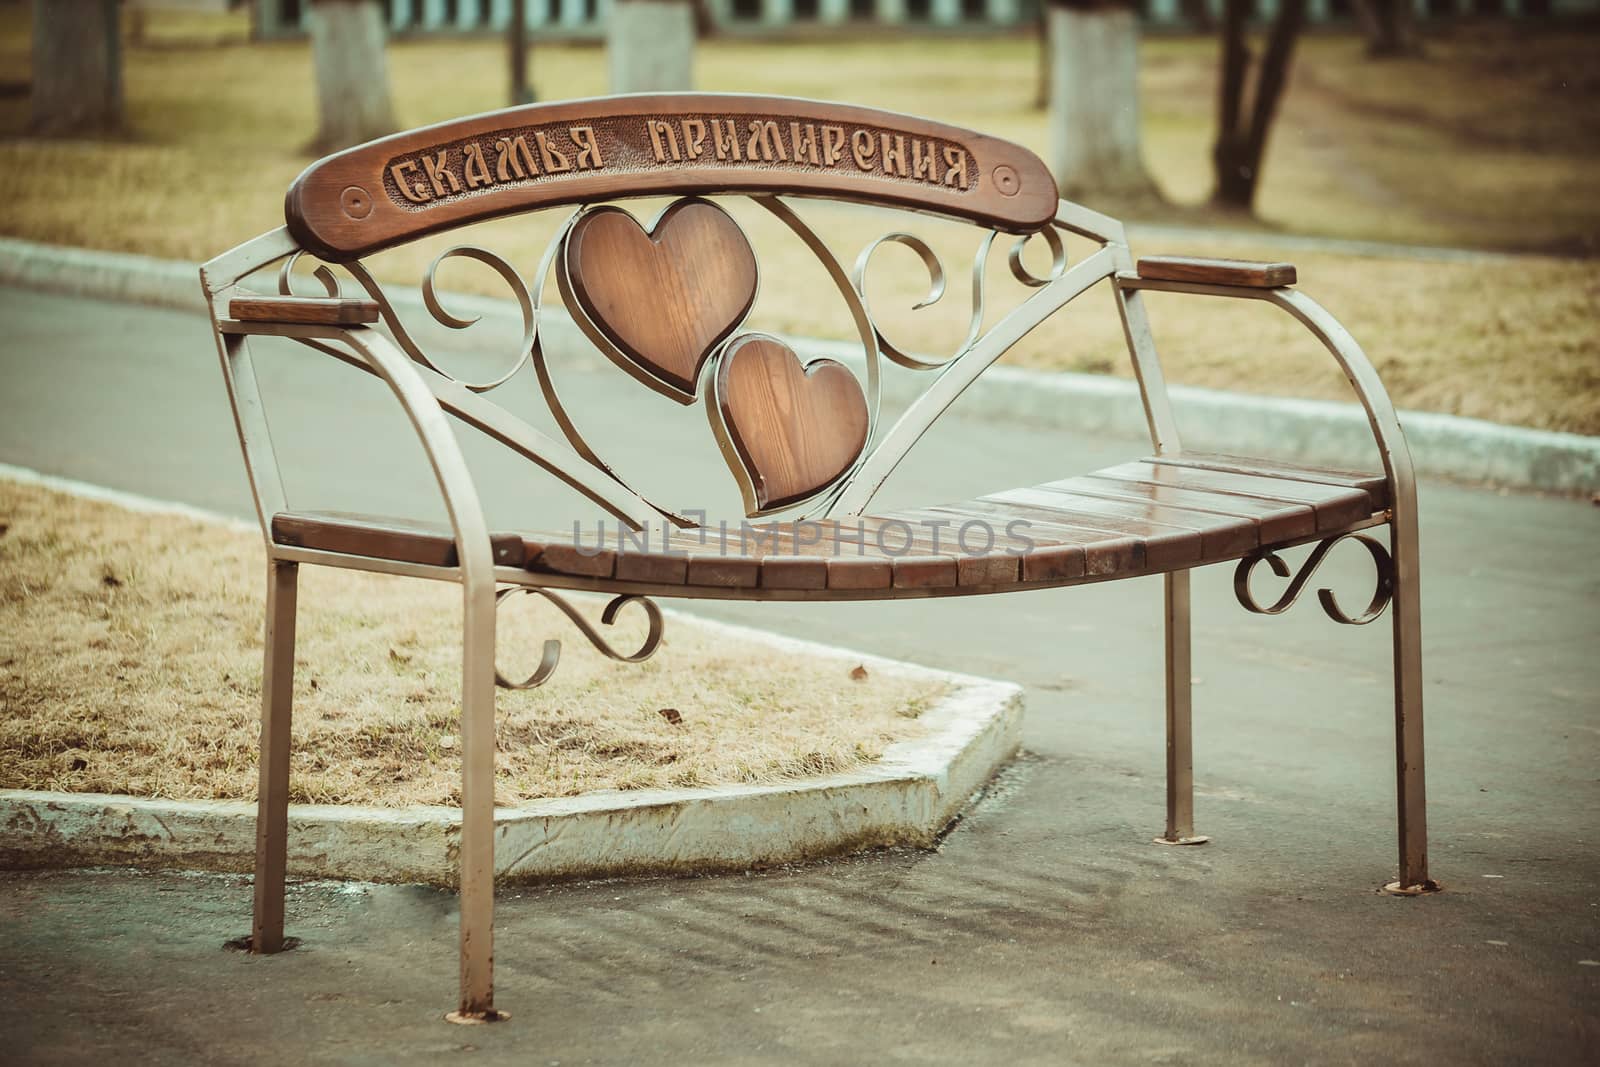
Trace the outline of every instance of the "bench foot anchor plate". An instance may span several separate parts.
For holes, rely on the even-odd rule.
[[[1392,882],[1383,886],[1381,892],[1389,895],[1404,896],[1416,896],[1427,895],[1443,891],[1443,885],[1431,879],[1419,884],[1403,887],[1399,881]]]
[[[510,1013],[492,1009],[485,1012],[474,1012],[452,1011],[445,1015],[444,1019],[451,1023],[461,1025],[476,1025],[507,1021],[510,1017]]]
[[[301,938],[290,936],[284,936],[281,940],[281,947],[273,953],[255,952],[253,935],[246,935],[230,940],[224,943],[224,949],[258,955],[270,955],[293,950],[301,944]]]
[[[1204,845],[1211,840],[1209,836],[1201,835],[1174,838],[1168,838],[1164,836],[1153,838],[1153,843],[1164,845],[1179,846],[1191,846]]]

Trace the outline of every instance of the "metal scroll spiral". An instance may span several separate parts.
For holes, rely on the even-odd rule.
[[[436,286],[436,275],[442,264],[451,259],[467,259],[489,266],[504,281],[518,302],[522,320],[522,336],[513,359],[505,372],[487,381],[473,382],[462,380],[439,367],[415,341],[379,283],[361,261],[352,261],[342,265],[379,306],[380,313],[395,341],[411,359],[474,392],[483,393],[498,387],[514,376],[531,358],[537,338],[540,310],[538,290],[531,290],[518,271],[499,255],[477,246],[461,245],[449,248],[435,257],[424,273],[421,289],[424,304],[435,321],[449,329],[464,330],[476,324],[480,317],[460,317],[447,310],[440,302]],[[289,257],[280,269],[278,284],[281,295],[292,295],[292,271],[305,252],[301,251]],[[330,297],[340,297],[339,281],[325,263],[312,272]]]
[[[382,287],[365,265],[358,261],[341,264],[377,304],[394,341],[412,360],[464,389],[481,394],[499,388],[530,363],[534,369],[551,416],[579,456],[624,488],[639,495],[587,442],[561,400],[547,365],[540,335],[543,295],[554,261],[582,210],[570,213],[547,244],[531,287],[519,271],[501,256],[480,246],[458,245],[441,252],[427,267],[421,285],[422,301],[434,320],[449,329],[464,330],[481,321],[479,316],[465,317],[454,314],[441,303],[436,280],[438,270],[450,259],[468,259],[489,267],[499,275],[518,302],[523,333],[513,357],[504,372],[486,381],[473,382],[461,379],[436,364],[414,340]],[[330,298],[341,296],[339,280],[326,264],[318,264],[313,274]],[[291,254],[279,270],[279,292],[290,296],[294,268],[305,252]],[[644,502],[680,528],[692,525],[691,521],[649,500]],[[311,347],[338,355],[329,344],[312,339],[296,339]]]
[[[1247,610],[1257,614],[1278,615],[1292,607],[1331,549],[1345,540],[1356,540],[1368,550],[1376,567],[1377,583],[1371,602],[1362,613],[1351,617],[1340,607],[1332,589],[1318,588],[1318,598],[1325,613],[1336,622],[1349,625],[1365,625],[1377,619],[1385,610],[1394,595],[1394,572],[1392,559],[1386,547],[1376,539],[1366,534],[1347,534],[1319,542],[1278,599],[1270,605],[1264,607],[1255,600],[1250,590],[1250,579],[1255,566],[1264,561],[1279,578],[1289,578],[1292,572],[1288,564],[1271,549],[1260,549],[1240,560],[1234,575],[1234,589],[1240,604]]]
[[[983,238],[974,256],[970,275],[971,307],[966,335],[951,354],[941,359],[926,359],[912,354],[894,343],[873,323],[877,339],[884,354],[898,365],[914,370],[931,370],[947,365],[969,350],[981,335],[985,313],[985,276],[990,250],[1000,233],[991,230]],[[1013,277],[1021,284],[1033,288],[1045,286],[1062,275],[1066,267],[1066,250],[1060,234],[1048,225],[1036,234],[1021,236],[1014,241],[1008,255],[1008,264]],[[929,287],[925,296],[912,307],[913,311],[929,307],[942,299],[946,291],[946,273],[941,259],[921,237],[907,232],[895,231],[879,237],[868,244],[857,257],[852,272],[852,282],[863,304],[867,307],[866,276],[874,255],[881,246],[892,243],[906,246],[920,257],[929,275]],[[1050,248],[1052,265],[1045,276],[1037,276],[1024,265],[1022,257],[1027,244],[1035,236],[1042,236]]]
[[[294,268],[306,253],[302,250],[296,252],[285,260],[280,268],[278,276],[278,288],[281,296],[293,296],[292,280]],[[336,299],[342,296],[341,286],[337,277],[326,264],[318,264],[312,274],[322,286],[326,297]]]
[[[495,597],[497,607],[509,597],[521,593],[541,596],[559,608],[598,650],[611,659],[627,662],[641,662],[650,658],[657,650],[662,640],[664,624],[660,608],[646,597],[631,594],[619,596],[608,602],[601,614],[601,623],[608,626],[613,624],[621,610],[630,603],[637,602],[643,607],[650,627],[640,648],[631,654],[617,650],[583,617],[573,605],[557,594],[542,588],[517,586],[500,590]],[[554,673],[559,663],[562,645],[559,640],[550,639],[544,642],[541,663],[531,676],[521,681],[508,680],[496,666],[495,676],[496,684],[503,688],[519,690],[533,689],[545,683]]]

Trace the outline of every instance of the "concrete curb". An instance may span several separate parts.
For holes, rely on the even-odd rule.
[[[1268,397],[1178,386],[1170,391],[1187,444],[1195,450],[1252,454],[1339,467],[1372,468],[1378,455],[1359,405]],[[1536,430],[1435,413],[1401,411],[1400,416],[1419,475],[1571,494],[1600,490],[1600,437]],[[1134,382],[1100,375],[1039,372],[1000,366],[989,369],[963,396],[956,410],[966,417],[1028,421],[1050,428],[1135,439],[1146,439],[1145,419]],[[129,254],[100,252],[0,238],[0,283],[94,298],[131,301],[187,310],[203,310],[196,265]],[[453,295],[450,307],[483,315],[483,329],[516,337],[516,311],[508,302]],[[550,308],[543,326],[553,358],[576,365],[584,362],[561,357],[582,350],[581,334],[566,316]],[[795,339],[801,352],[836,357],[859,367],[863,359],[855,346],[842,342]],[[891,373],[885,377],[885,399],[894,404],[908,400],[926,381]],[[425,315],[420,298],[398,295],[395,302],[399,310]],[[438,343],[481,346],[484,338],[443,334]]]
[[[611,791],[528,803],[496,810],[496,875],[508,883],[669,872],[735,870],[894,845],[929,846],[1020,745],[1022,689],[1009,683],[968,678],[922,718],[930,733],[889,747],[879,762],[859,772],[770,785],[674,790]],[[250,872],[255,846],[255,805],[251,802],[159,800],[100,794],[0,790],[0,869],[117,865]],[[356,806],[291,805],[288,866],[292,876],[452,886],[456,883],[461,818],[455,809],[421,806],[399,809]],[[943,677],[908,665],[849,655],[872,668]],[[830,651],[795,641],[796,651]]]
[[[1020,685],[925,667],[722,622],[674,609],[665,614],[740,640],[760,642],[778,651],[866,667],[873,672],[947,682],[953,689],[922,718],[926,734],[888,747],[879,762],[855,772],[758,786],[600,792],[497,809],[496,876],[509,881],[738,869],[893,845],[929,845],[1020,746],[1023,711]],[[0,790],[0,868],[53,868],[111,864],[248,872],[253,865],[255,804],[237,801],[185,801],[24,790]],[[296,876],[454,886],[460,833],[460,813],[453,808],[291,805],[288,868]],[[37,484],[143,511],[242,525],[201,510],[0,465],[0,478]]]

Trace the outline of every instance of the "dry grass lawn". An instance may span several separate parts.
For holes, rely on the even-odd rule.
[[[1258,206],[1265,230],[1524,251],[1516,258],[1455,262],[1296,253],[1303,288],[1326,303],[1363,340],[1400,406],[1582,433],[1600,433],[1600,345],[1594,326],[1600,307],[1600,224],[1600,80],[1592,59],[1600,34],[1570,24],[1556,29],[1465,23],[1431,42],[1427,60],[1372,63],[1353,36],[1318,34],[1305,38],[1270,151]],[[302,150],[314,128],[309,56],[302,42],[205,44],[206,21],[151,16],[151,44],[126,54],[131,136],[120,142],[0,140],[0,232],[40,240],[198,260],[281,222],[282,192],[308,161]],[[713,39],[698,52],[697,79],[702,88],[834,97],[932,115],[1044,149],[1044,116],[1031,108],[1036,43],[1019,37],[763,42]],[[1348,400],[1348,387],[1290,324],[1256,308],[1159,299],[1152,300],[1170,380],[1204,387]],[[1216,44],[1207,37],[1158,37],[1144,43],[1142,85],[1146,152],[1157,179],[1176,206],[1166,220],[1239,228],[1240,221],[1195,207],[1208,191]],[[396,41],[391,48],[391,81],[400,121],[413,126],[501,105],[504,48],[497,40]],[[800,244],[753,211],[746,214],[766,272],[755,325],[802,334],[848,336],[848,320]],[[904,346],[946,352],[965,329],[963,276],[976,242],[971,232],[946,238],[928,222],[952,275],[952,292],[938,307],[912,315],[921,269],[905,250],[889,249],[873,309]],[[1007,359],[1023,366],[1127,374],[1115,316],[1073,314],[1044,328]],[[545,99],[603,93],[604,54],[596,48],[539,46],[532,57],[535,80]],[[847,212],[816,214],[815,224],[847,264],[868,238],[903,223]],[[503,225],[482,239],[531,272],[556,220],[536,217]],[[1284,258],[1280,249],[1237,235],[1229,240],[1136,241],[1136,251]],[[25,11],[0,8],[0,65],[23,76],[28,64]],[[391,252],[376,265],[381,278],[410,286],[442,244],[423,244]],[[447,286],[496,294],[493,275],[466,267],[448,274]],[[997,249],[991,267],[993,301],[1002,307],[1018,294]],[[26,98],[0,98],[0,132],[22,130]]]
[[[255,533],[168,515],[141,514],[34,486],[0,482],[0,786],[185,798],[254,798],[261,666],[262,551]],[[943,684],[881,675],[853,681],[848,663],[789,655],[670,619],[663,648],[645,665],[604,661],[555,611],[508,607],[501,615],[501,665],[510,674],[526,674],[546,637],[568,638],[555,679],[536,691],[500,693],[497,734],[497,802],[570,795],[596,790],[762,782],[848,770],[878,758],[886,745],[919,731],[918,715],[941,696]],[[308,567],[302,568],[291,787],[294,802],[388,804],[459,802],[459,592],[455,586]],[[680,711],[678,726],[659,714],[664,707]],[[631,610],[618,629],[634,630]]]

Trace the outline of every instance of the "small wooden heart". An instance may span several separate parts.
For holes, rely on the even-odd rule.
[[[583,311],[577,318],[591,338],[620,367],[651,388],[687,405],[694,399],[701,367],[718,344],[739,326],[755,301],[757,282],[755,253],[735,221],[719,206],[697,198],[683,198],[670,205],[646,232],[631,214],[617,207],[603,207],[583,214],[566,239],[558,279],[565,300]]]
[[[772,337],[750,333],[732,340],[720,358],[714,383],[716,410],[711,418],[726,459],[743,491],[748,514],[771,512],[803,500],[832,484],[852,466],[866,444],[870,420],[863,392],[854,375],[841,363],[823,358],[804,365],[785,343]]]

